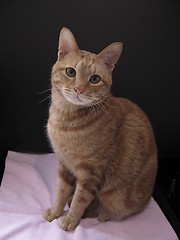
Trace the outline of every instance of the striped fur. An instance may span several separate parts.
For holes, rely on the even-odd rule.
[[[79,50],[75,39],[70,30],[63,28],[60,35],[58,58],[52,70],[52,97],[47,128],[50,140],[58,160],[58,175],[56,191],[56,199],[53,207],[44,212],[44,218],[50,221],[62,215],[65,204],[70,201],[70,208],[67,216],[62,218],[60,225],[64,230],[73,230],[77,225],[82,217],[96,215],[100,221],[104,221],[112,219],[122,219],[143,210],[146,206],[151,196],[155,180],[157,165],[157,154],[155,141],[151,125],[147,117],[138,106],[125,99],[113,97],[110,92],[110,88],[112,83],[112,71],[121,53],[122,48],[122,44],[118,43],[114,43],[109,46],[98,55],[85,51]],[[101,76],[101,81],[96,84],[90,83],[90,77],[95,74]],[[68,67],[73,68],[76,72],[75,77],[70,77],[65,73]],[[77,93],[76,88],[81,93]]]

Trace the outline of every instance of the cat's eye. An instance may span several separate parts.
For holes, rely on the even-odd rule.
[[[96,84],[100,82],[101,81],[101,77],[98,75],[92,75],[89,80],[92,84]]]
[[[68,67],[65,69],[65,73],[66,71],[67,76],[71,77],[75,77],[76,76],[76,72],[74,68]]]

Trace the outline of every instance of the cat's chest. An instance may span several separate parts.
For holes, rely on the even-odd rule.
[[[70,171],[75,173],[75,168],[81,161],[86,159],[86,156],[91,155],[92,155],[94,148],[93,146],[94,142],[93,135],[90,136],[87,130],[88,129],[77,129],[79,130],[71,129],[63,129],[52,123],[48,123],[48,132],[52,145],[57,157]]]

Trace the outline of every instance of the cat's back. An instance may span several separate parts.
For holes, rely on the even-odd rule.
[[[131,101],[125,98],[122,98],[112,97],[112,102],[113,116],[116,120],[116,125],[118,126],[119,124],[119,133],[118,135],[122,142],[122,136],[126,136],[127,138],[132,140],[134,137],[134,142],[139,141],[139,142],[143,141],[143,144],[147,145],[147,148],[152,148],[156,153],[156,145],[153,131],[152,126],[147,116],[139,106]]]
[[[111,105],[114,110],[115,111],[113,111],[117,118],[119,114],[120,115],[122,120],[128,120],[139,121],[139,123],[143,122],[149,124],[150,124],[149,120],[147,116],[141,108],[136,104],[130,100],[125,98],[113,97],[112,96],[112,100]]]

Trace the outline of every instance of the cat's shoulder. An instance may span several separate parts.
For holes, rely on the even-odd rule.
[[[116,106],[117,108],[118,106],[121,111],[121,113],[128,114],[126,113],[131,114],[131,113],[137,115],[135,114],[140,115],[138,114],[142,115],[145,115],[144,111],[141,108],[137,103],[135,103],[132,101],[126,98],[116,97],[112,97],[112,105]]]
[[[112,97],[112,101],[114,105],[115,103],[115,105],[118,104],[118,105],[123,107],[126,108],[139,108],[137,104],[130,100],[126,98],[120,97]]]

